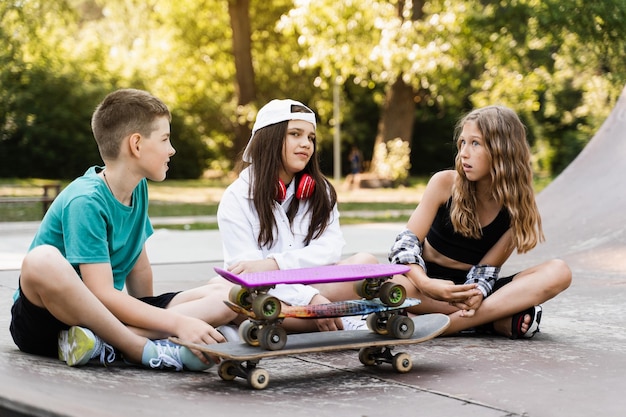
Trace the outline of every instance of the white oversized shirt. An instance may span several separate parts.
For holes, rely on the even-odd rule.
[[[287,187],[287,195],[283,203],[274,202],[274,211],[278,232],[274,236],[274,245],[270,248],[259,246],[257,241],[260,229],[260,221],[249,192],[252,166],[242,171],[238,179],[226,189],[219,204],[217,216],[220,233],[222,238],[225,269],[240,261],[273,258],[281,269],[292,269],[334,264],[340,260],[343,247],[345,243],[339,224],[339,212],[335,204],[328,226],[322,234],[305,246],[305,240],[310,222],[309,203],[302,199],[291,228],[286,211],[295,194],[295,186],[293,182]],[[270,292],[283,301],[293,305],[307,305],[319,291],[312,287],[304,285],[279,285]]]

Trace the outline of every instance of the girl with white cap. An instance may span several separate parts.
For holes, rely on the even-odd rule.
[[[260,109],[253,127],[250,140],[242,155],[243,168],[238,178],[226,189],[219,206],[217,217],[223,244],[225,267],[236,274],[273,270],[301,268],[340,263],[377,263],[376,257],[362,253],[341,261],[342,249],[345,243],[340,229],[336,190],[320,171],[316,143],[316,117],[313,111],[300,102],[287,99],[271,101]],[[353,294],[333,293],[333,284],[317,287],[302,285],[278,285],[271,293],[284,302],[294,305],[329,303],[329,298],[354,298]],[[288,319],[282,325],[292,331],[331,331],[345,328],[341,318],[310,320]]]

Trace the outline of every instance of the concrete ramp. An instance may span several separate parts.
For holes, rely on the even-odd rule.
[[[19,353],[9,334],[10,309],[19,274],[15,269],[0,270],[0,345],[0,416],[74,417],[247,415],[281,417],[356,417],[380,415],[438,417],[460,415],[466,417],[625,416],[626,404],[626,302],[626,221],[626,90],[608,119],[577,159],[537,197],[548,241],[523,256],[513,256],[505,268],[519,270],[549,258],[562,257],[574,268],[574,281],[568,290],[544,304],[541,332],[531,340],[509,340],[501,337],[479,336],[439,337],[426,343],[403,348],[413,357],[414,367],[410,373],[399,374],[386,367],[363,367],[354,351],[293,356],[261,362],[273,378],[265,391],[250,390],[245,383],[222,381],[215,367],[205,372],[158,372],[116,364],[106,367],[94,365],[72,368],[60,361]],[[149,248],[154,265],[155,293],[193,288],[213,275],[213,267],[222,265],[219,230],[195,232],[161,232]],[[350,251],[372,251],[384,262],[389,246],[404,224],[381,223],[374,225],[355,225],[342,228]],[[33,232],[7,234],[0,230],[0,250],[29,244]],[[196,250],[209,254],[213,259],[198,263]]]
[[[529,253],[534,261],[559,257],[565,259],[574,269],[599,270],[606,272],[626,272],[626,88],[625,88],[611,114],[588,144],[573,162],[545,189],[538,196],[538,204],[542,217],[546,241]],[[515,264],[527,256],[514,256],[510,263]]]

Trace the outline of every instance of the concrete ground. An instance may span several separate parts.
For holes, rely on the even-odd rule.
[[[541,332],[529,341],[514,341],[498,337],[458,337],[442,338],[401,349],[412,354],[415,368],[408,374],[395,374],[389,365],[366,369],[359,363],[357,352],[352,351],[271,359],[260,363],[270,372],[271,382],[265,391],[251,391],[242,379],[228,384],[219,378],[215,369],[200,373],[159,372],[118,366],[71,368],[59,361],[35,357],[18,352],[8,332],[10,299],[17,284],[17,269],[0,270],[0,306],[6,313],[0,316],[0,407],[21,412],[15,415],[66,416],[205,415],[248,414],[282,416],[302,415],[329,416],[419,415],[440,416],[460,415],[469,416],[588,416],[594,413],[604,416],[621,416],[626,407],[624,372],[626,368],[625,304],[626,282],[622,274],[576,270],[573,286],[560,296],[545,304]],[[156,292],[195,287],[213,276],[212,267],[222,265],[219,231],[188,232],[161,230],[150,240],[149,251],[154,263]],[[344,226],[347,242],[346,255],[369,248],[383,260],[387,249],[385,243],[392,241],[402,224]],[[3,235],[2,242],[11,241],[11,247],[1,247],[3,253],[25,250],[32,234],[13,232]]]
[[[525,256],[514,256],[505,266],[503,273],[516,271],[550,258],[561,257],[569,263],[575,275],[571,288],[545,304],[541,330],[533,339],[515,341],[497,337],[458,336],[438,339],[401,349],[413,355],[414,369],[406,374],[395,374],[389,366],[363,367],[354,351],[277,358],[260,362],[270,373],[271,381],[264,391],[251,391],[243,381],[223,382],[214,368],[202,373],[160,372],[120,366],[69,368],[63,362],[25,355],[15,348],[8,331],[11,296],[17,285],[19,263],[35,230],[29,225],[0,224],[0,307],[5,314],[0,315],[0,416],[77,416],[202,415],[317,416],[495,416],[623,416],[626,409],[626,302],[626,195],[623,184],[626,154],[626,92],[613,112],[585,150],[559,178],[540,194],[538,200],[548,241]],[[212,268],[222,263],[219,231],[159,231],[149,241],[148,250],[155,269],[156,292],[195,287],[213,276]],[[347,244],[344,255],[366,250],[384,260],[390,244],[404,225],[398,224],[343,226]]]

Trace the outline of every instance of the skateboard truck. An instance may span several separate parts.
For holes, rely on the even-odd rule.
[[[378,297],[383,304],[394,307],[402,304],[406,298],[406,290],[403,285],[387,281],[390,277],[380,277],[378,278],[369,278],[359,281],[355,281],[354,286],[355,291],[359,297],[369,300]]]
[[[266,388],[269,383],[269,373],[264,369],[256,367],[260,361],[255,361],[251,360],[243,362],[232,360],[225,360],[219,365],[218,372],[218,376],[225,381],[231,381],[238,377],[246,380],[251,388],[260,390]]]
[[[242,339],[248,344],[252,346],[259,346],[264,349],[269,350],[279,350],[283,348],[287,341],[287,334],[284,328],[280,327],[279,325],[282,320],[279,320],[268,323],[264,323],[258,320],[248,319],[241,323],[239,330],[239,333]]]
[[[393,347],[384,346],[382,347],[367,347],[359,349],[359,361],[366,366],[372,366],[379,365],[383,363],[387,363],[391,364],[394,370],[399,373],[408,373],[412,368],[412,360],[410,355],[404,351],[394,355],[392,352]]]
[[[239,285],[234,285],[229,292],[229,301],[245,309],[252,311],[256,317],[266,320],[273,320],[279,317],[281,310],[281,303],[277,298],[267,293],[274,286],[262,287],[257,287],[252,290]]]
[[[366,323],[368,328],[375,333],[383,335],[390,335],[395,338],[404,339],[411,337],[414,331],[414,322],[407,316],[399,313],[397,309],[394,311],[389,311],[372,313],[367,316]]]

